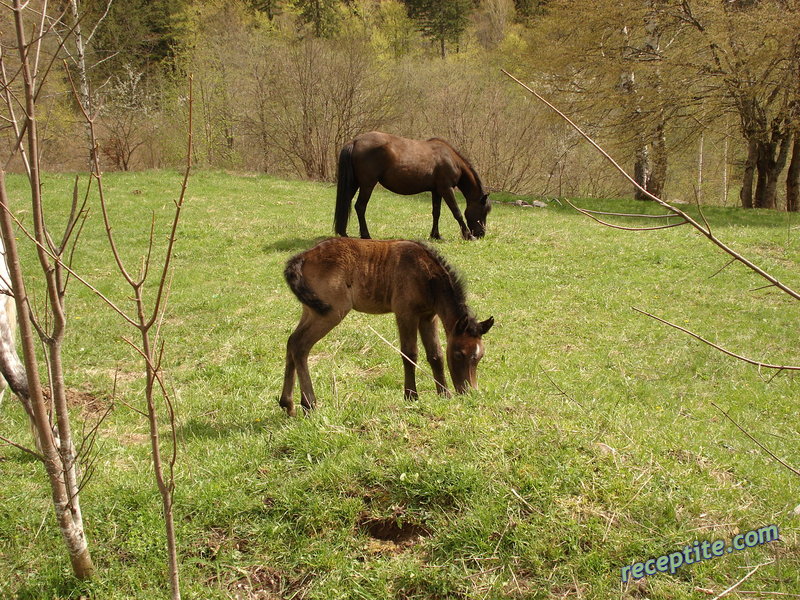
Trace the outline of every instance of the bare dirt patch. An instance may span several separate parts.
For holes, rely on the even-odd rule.
[[[92,419],[104,416],[109,410],[111,403],[107,398],[102,398],[84,389],[66,388],[66,399],[68,408],[73,409],[78,409],[83,417],[87,419],[92,418]],[[45,399],[49,404],[51,398],[51,393],[49,387],[44,387],[43,392]]]
[[[242,576],[226,585],[231,598],[238,600],[280,600],[291,597],[303,597],[302,590],[307,587],[307,577],[303,577],[298,581],[292,579],[279,570],[265,566],[255,566],[247,569],[235,569]]]
[[[363,512],[357,523],[357,528],[370,537],[367,544],[367,551],[371,554],[394,554],[402,552],[417,543],[422,539],[431,535],[430,530],[425,526],[409,521],[404,521],[396,515],[385,517],[377,517]]]

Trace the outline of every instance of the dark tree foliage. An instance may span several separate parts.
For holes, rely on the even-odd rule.
[[[267,15],[268,19],[271,20],[281,11],[284,2],[280,0],[248,0],[248,4],[250,7]]]
[[[311,26],[315,37],[320,38],[327,38],[331,37],[336,33],[339,19],[338,6],[343,3],[339,0],[293,0],[293,4],[299,12],[304,22]]]
[[[528,21],[543,14],[549,1],[550,0],[514,0],[515,9],[517,17],[520,21]]]
[[[179,43],[174,25],[176,16],[189,4],[189,0],[114,0],[102,26],[97,30],[93,48],[97,59],[108,59],[99,66],[99,72],[93,75],[101,77],[120,72],[125,64],[139,72],[149,72],[171,63]],[[85,10],[92,14],[86,15],[87,22],[93,23],[105,10],[107,2],[86,2]]]
[[[471,0],[404,0],[411,18],[416,21],[421,32],[425,36],[439,44],[441,56],[444,58],[446,54],[446,42],[457,43],[467,26],[470,12],[474,9]]]

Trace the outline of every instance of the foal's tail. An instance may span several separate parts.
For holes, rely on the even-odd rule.
[[[308,306],[321,315],[327,314],[333,307],[318,297],[308,284],[303,274],[302,269],[304,258],[304,252],[291,258],[287,263],[284,272],[284,276],[290,288],[301,303]]]
[[[356,180],[352,159],[352,154],[355,143],[351,141],[343,147],[339,154],[337,176],[337,193],[334,218],[334,229],[337,235],[346,236],[346,232],[350,214],[352,200],[358,187]]]

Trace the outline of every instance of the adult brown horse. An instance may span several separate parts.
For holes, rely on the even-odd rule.
[[[433,222],[430,238],[441,239],[438,227],[442,198],[446,202],[461,229],[463,239],[479,238],[485,236],[487,216],[491,208],[490,201],[475,170],[470,163],[447,142],[441,139],[414,140],[375,131],[358,136],[343,147],[339,154],[337,195],[333,227],[338,235],[345,236],[353,197],[359,191],[355,207],[359,222],[360,238],[370,238],[365,216],[366,208],[374,187],[379,183],[395,194],[409,195],[428,191],[432,192],[432,208]],[[464,217],[459,209],[453,190],[456,186],[467,200]]]
[[[477,365],[485,353],[481,337],[494,325],[493,317],[479,323],[466,304],[464,286],[459,276],[436,251],[421,243],[403,240],[379,241],[332,237],[289,259],[284,274],[289,287],[304,306],[300,322],[288,339],[284,383],[279,403],[291,417],[295,415],[293,392],[296,372],[300,384],[302,405],[307,411],[315,407],[316,401],[307,361],[311,348],[341,321],[351,309],[372,314],[394,312],[398,328],[405,375],[404,392],[407,399],[417,397],[415,374],[417,356],[417,331],[420,334],[439,394],[448,395],[438,334],[438,318],[443,323],[447,338],[447,363],[455,390],[460,393],[477,386]]]

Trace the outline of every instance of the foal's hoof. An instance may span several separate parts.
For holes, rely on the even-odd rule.
[[[286,412],[288,417],[292,417],[296,416],[296,410],[294,404],[291,400],[286,400],[281,398],[279,400],[279,404]]]

